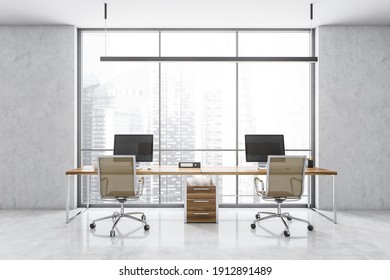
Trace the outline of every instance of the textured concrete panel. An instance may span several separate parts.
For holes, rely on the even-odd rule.
[[[324,26],[319,28],[318,37],[318,54],[320,61],[318,65],[317,118],[317,161],[320,166],[333,169],[339,172],[336,181],[339,207],[343,209],[390,209],[390,175],[388,171],[390,164],[390,38],[390,27],[360,27]],[[331,178],[319,178],[319,185],[317,191],[317,203],[320,208],[331,208]]]
[[[0,208],[51,209],[63,209],[65,205],[65,189],[66,179],[64,175],[65,170],[73,167],[75,159],[74,151],[75,119],[76,29],[71,26],[1,26],[0,31],[0,143]]]

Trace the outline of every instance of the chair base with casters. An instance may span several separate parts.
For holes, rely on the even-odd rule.
[[[144,213],[142,212],[131,212],[125,213],[124,210],[124,203],[128,200],[126,199],[116,199],[120,202],[121,206],[120,213],[115,211],[112,215],[100,218],[92,221],[91,225],[90,223],[90,228],[93,229],[96,227],[96,222],[103,220],[109,219],[113,219],[114,223],[110,232],[110,236],[113,237],[115,236],[115,228],[118,223],[122,218],[126,218],[138,221],[144,224],[144,230],[147,231],[151,228],[150,227],[146,221],[146,217]],[[141,215],[141,218],[138,218],[133,215]]]
[[[259,212],[255,215],[256,221],[255,219],[251,225],[251,228],[254,229],[256,228],[256,223],[267,219],[274,218],[280,218],[283,223],[285,226],[284,235],[289,238],[290,234],[289,227],[287,223],[284,219],[285,218],[288,220],[295,220],[308,224],[307,228],[310,232],[314,229],[313,225],[311,225],[309,221],[299,218],[292,216],[287,212],[282,212],[281,205],[283,201],[285,201],[286,200],[284,198],[276,199],[275,200],[277,203],[277,213],[269,212]],[[261,214],[266,214],[269,216],[262,217],[261,218]]]

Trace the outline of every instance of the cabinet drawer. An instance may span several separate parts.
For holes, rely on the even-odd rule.
[[[206,194],[208,193],[215,194],[215,190],[216,190],[215,186],[197,186],[187,185],[187,194]]]
[[[198,222],[202,223],[206,222],[215,223],[216,221],[216,211],[187,211],[187,222]]]
[[[212,192],[200,192],[198,193],[187,193],[187,200],[194,200],[199,199],[204,200],[216,199],[216,194]]]
[[[203,186],[199,186],[187,185],[187,198],[190,199],[204,199],[208,198],[211,199],[215,199],[216,197],[216,189],[215,185]]]
[[[214,184],[211,179],[207,178],[191,178],[187,179],[187,192],[188,194],[197,193],[215,193],[216,188]]]
[[[187,210],[191,211],[206,210],[210,210],[215,211],[216,209],[216,199],[204,198],[198,198],[194,199],[187,199]]]

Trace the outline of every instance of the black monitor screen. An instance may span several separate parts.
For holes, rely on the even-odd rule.
[[[115,135],[114,144],[114,155],[136,155],[136,162],[153,162],[153,135],[148,134],[146,135]]]
[[[245,135],[245,140],[246,162],[267,162],[268,158],[268,155],[285,155],[284,143],[284,139],[283,135]]]

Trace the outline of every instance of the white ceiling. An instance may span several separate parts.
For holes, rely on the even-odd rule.
[[[0,25],[19,24],[57,24],[74,25],[81,28],[104,28],[103,3],[108,2],[108,11],[107,28],[113,28],[266,28],[310,28],[309,11],[309,4],[314,2],[314,17],[313,26],[324,25],[390,25],[390,0],[105,0],[0,0]]]

